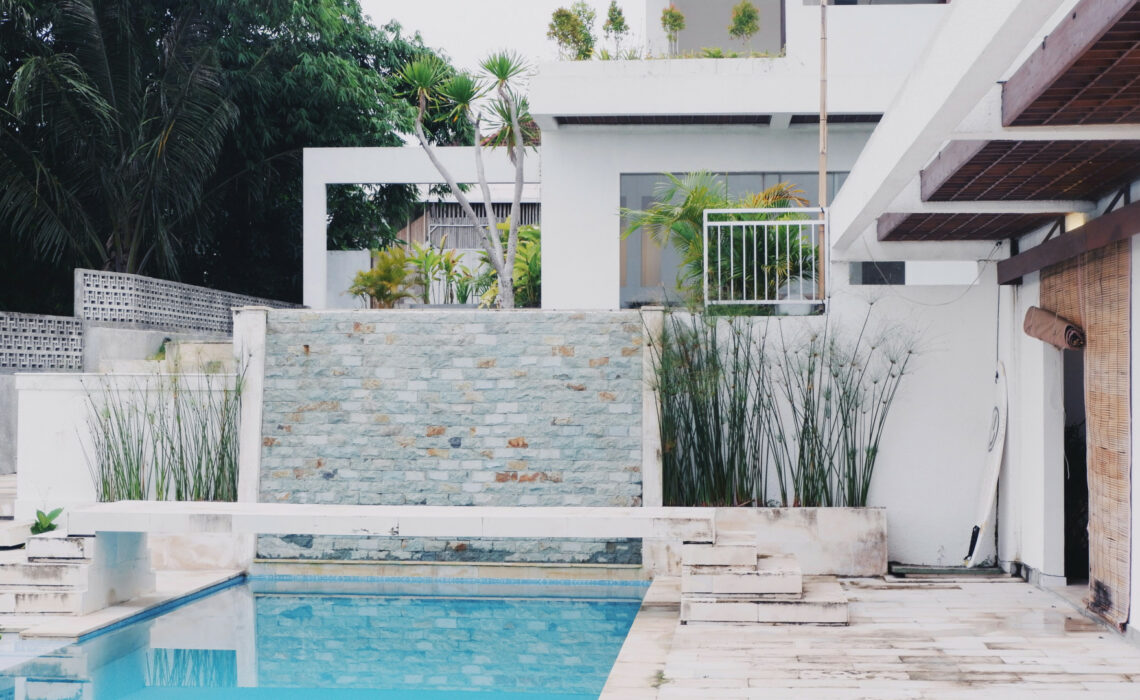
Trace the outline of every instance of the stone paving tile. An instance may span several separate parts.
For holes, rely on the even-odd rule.
[[[675,624],[665,630],[664,608],[654,608],[655,617],[642,623],[640,641],[622,654],[604,698],[713,699],[908,700],[1119,700],[1140,698],[1140,650],[1081,614],[1053,594],[1012,579],[944,579],[914,582],[866,579],[843,581],[851,602],[851,626],[845,627],[756,626],[719,624]],[[632,652],[649,645],[652,651]]]

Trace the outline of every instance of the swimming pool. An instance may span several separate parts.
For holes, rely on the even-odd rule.
[[[597,698],[639,607],[643,585],[491,582],[273,580],[251,579],[147,620],[139,621],[19,663],[0,673],[0,697],[31,698],[78,698],[102,700],[177,698],[364,698],[426,700],[449,698]]]

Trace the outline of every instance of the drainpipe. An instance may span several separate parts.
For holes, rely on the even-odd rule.
[[[825,210],[828,205],[828,180],[827,176],[828,158],[828,140],[827,103],[828,83],[827,52],[827,8],[829,0],[820,0],[820,82],[819,123],[820,140],[819,149],[819,206]],[[818,254],[818,298],[824,301],[826,289],[826,277],[829,272],[826,267],[828,239],[829,235],[827,218],[823,217],[825,222],[821,229]]]

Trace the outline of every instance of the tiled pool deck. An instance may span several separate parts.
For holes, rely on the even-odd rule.
[[[850,627],[751,626],[716,624],[677,625],[676,582],[657,580],[633,628],[601,697],[606,700],[747,698],[825,700],[963,699],[1108,700],[1140,698],[1140,650],[1081,614],[1059,596],[1012,578],[886,581],[874,579],[850,579],[842,582],[850,600]]]

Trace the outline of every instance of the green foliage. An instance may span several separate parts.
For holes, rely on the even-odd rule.
[[[36,510],[36,520],[31,526],[30,530],[32,535],[37,535],[42,534],[56,530],[58,526],[54,522],[64,510],[61,508],[57,508],[47,513],[41,510]]]
[[[870,330],[870,308],[861,327],[851,334],[832,326],[828,318],[810,322],[798,336],[786,337],[783,324],[752,317],[722,318],[669,314],[659,340],[652,347],[655,368],[652,380],[659,396],[664,503],[671,506],[779,505],[784,506],[865,506],[888,414],[915,352],[913,335],[898,329]]]
[[[400,300],[414,297],[408,289],[409,263],[405,248],[394,246],[384,250],[372,251],[372,269],[358,272],[354,278],[353,283],[348,292],[369,302],[372,308],[393,308]]]
[[[138,500],[182,500],[235,501],[237,494],[237,447],[242,380],[237,377],[234,390],[218,385],[226,380],[209,374],[184,376],[176,373],[156,376],[151,387],[144,382],[125,389],[104,383],[101,391],[88,394],[88,425],[92,439],[87,456],[99,501]]]
[[[615,42],[615,47],[614,56],[621,56],[621,44],[624,38],[629,33],[629,27],[623,11],[618,5],[616,0],[611,0],[610,4],[607,11],[607,17],[603,27],[604,34]]]
[[[593,32],[593,24],[597,14],[584,2],[575,2],[569,9],[560,8],[555,11],[548,26],[547,36],[558,44],[562,57],[578,60],[587,60],[592,57],[596,41]]]
[[[296,3],[221,2],[217,0],[0,0],[0,131],[0,247],[13,255],[0,256],[0,274],[15,283],[0,286],[0,306],[28,310],[61,310],[69,302],[72,265],[129,270],[281,299],[300,298],[300,238],[281,234],[301,229],[301,149],[308,146],[399,146],[415,120],[416,104],[398,93],[397,68],[431,52],[393,23],[378,29],[365,20],[356,0],[308,0]],[[329,188],[329,248],[381,246],[393,239],[417,201],[415,188],[400,186]],[[423,127],[434,144],[470,143],[471,127],[466,121],[448,121],[429,108]],[[24,278],[40,283],[36,294],[27,294]]]
[[[781,183],[758,193],[730,199],[722,179],[710,172],[700,171],[680,177],[666,173],[666,180],[654,190],[656,202],[647,210],[622,210],[621,214],[630,223],[623,235],[628,236],[637,230],[650,237],[660,245],[672,245],[680,257],[677,285],[686,295],[688,303],[695,304],[702,300],[704,264],[704,211],[711,209],[750,209],[799,207],[807,204],[800,190],[787,183]],[[788,229],[781,226],[733,227],[731,237],[713,239],[709,252],[711,267],[719,257],[723,262],[721,270],[733,269],[730,259],[735,249],[768,250],[768,257],[758,270],[763,277],[766,298],[777,298],[777,292],[788,279],[788,270],[810,268],[817,251],[809,242],[801,239],[798,245],[788,245]],[[731,289],[754,288],[759,284],[752,267],[743,270],[736,264],[736,272],[723,278],[722,298],[732,298]],[[739,214],[717,215],[711,220],[758,221],[794,221],[804,218],[799,213],[777,214]],[[710,295],[717,296],[718,289],[710,289]]]
[[[742,0],[732,8],[731,23],[728,28],[729,34],[732,38],[747,42],[759,31],[759,10],[748,0]]]
[[[676,55],[678,52],[678,41],[679,33],[685,29],[686,24],[684,15],[674,4],[670,3],[670,5],[662,11],[661,20],[661,25],[669,42],[669,51],[670,55]]]
[[[521,307],[541,307],[541,232],[538,226],[520,226],[518,230],[518,246],[514,263],[512,277],[516,306]],[[487,295],[493,300],[494,296],[487,293],[492,289],[497,290],[499,281],[496,274],[491,279],[491,286],[484,293],[484,305],[488,305]],[[505,244],[509,223],[499,224],[500,235]],[[486,254],[482,254],[483,263],[488,269],[492,269]]]

